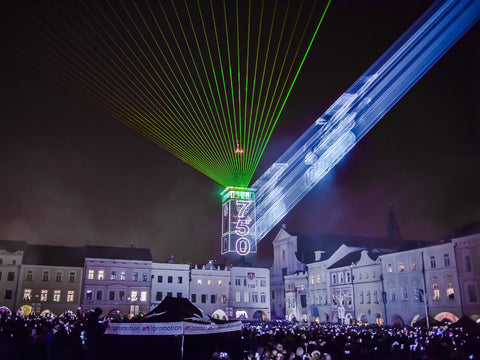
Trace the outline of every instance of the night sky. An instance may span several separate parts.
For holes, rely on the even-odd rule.
[[[204,263],[213,258],[220,261],[221,201],[219,195],[222,188],[207,177],[63,87],[45,74],[34,64],[6,45],[0,47],[1,128],[0,133],[0,238],[40,244],[137,246],[150,248],[155,261],[166,261],[172,253],[178,262]],[[326,178],[283,219],[291,233],[332,234],[385,237],[387,232],[387,214],[390,203],[395,212],[402,237],[413,240],[436,240],[469,223],[480,220],[480,39],[480,24],[477,23],[361,141]],[[255,175],[255,181],[282,153],[299,136],[400,36],[429,5],[431,1],[333,1]],[[280,224],[259,245],[259,264],[269,264],[273,239]]]

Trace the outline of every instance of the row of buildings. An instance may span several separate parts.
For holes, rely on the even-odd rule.
[[[13,310],[29,306],[37,313],[50,311],[56,314],[99,307],[107,314],[116,315],[147,313],[168,296],[187,298],[210,315],[218,318],[279,319],[326,322],[394,324],[409,325],[417,321],[456,320],[465,315],[477,320],[480,316],[480,232],[436,243],[401,241],[397,231],[390,231],[387,238],[318,235],[314,237],[292,235],[282,226],[273,242],[273,263],[270,269],[247,266],[218,266],[212,261],[200,267],[174,263],[173,259],[164,263],[153,262],[149,249],[90,246],[76,247],[34,245],[16,241],[0,241],[0,304]]]
[[[104,313],[114,316],[135,315],[148,312],[154,308],[167,296],[188,298],[193,303],[210,315],[221,319],[247,318],[270,319],[270,278],[268,269],[248,267],[217,267],[212,260],[201,267],[192,268],[187,264],[175,264],[172,257],[167,263],[154,263],[149,249],[92,246],[74,247],[29,244],[25,242],[0,240],[0,305],[14,312],[18,310],[28,312],[61,314],[67,311],[77,312],[100,307]]]
[[[480,317],[480,234],[464,236],[437,243],[421,243],[409,241],[402,241],[398,238],[380,239],[340,236],[318,236],[313,239],[292,235],[282,227],[273,242],[274,259],[271,271],[271,312],[273,317],[322,322],[395,324],[410,325],[417,321],[430,322],[446,320],[453,322],[465,315],[477,321]]]

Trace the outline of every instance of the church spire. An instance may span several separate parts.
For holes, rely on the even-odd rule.
[[[388,217],[387,230],[388,234],[388,238],[390,241],[392,245],[394,245],[398,246],[401,240],[401,237],[398,223],[395,216],[391,203],[389,204]]]

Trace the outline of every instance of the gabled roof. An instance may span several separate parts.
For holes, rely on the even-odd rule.
[[[372,250],[376,248],[391,249],[396,245],[390,243],[389,239],[363,236],[339,235],[320,234],[312,235],[306,235],[298,234],[298,238],[297,242],[298,250],[296,255],[298,260],[304,263],[311,263],[315,261],[314,255],[314,251],[319,250],[323,251],[322,259],[330,258],[335,251],[343,244],[349,247],[358,247],[363,249]]]
[[[330,269],[338,268],[342,267],[349,266],[353,263],[357,262],[360,259],[362,250],[358,250],[348,254],[327,268]]]
[[[118,247],[96,246],[87,245],[84,248],[85,257],[94,258],[110,259],[129,260],[152,261],[152,256],[150,250],[146,248],[126,247]]]
[[[73,267],[83,267],[84,260],[82,248],[80,247],[59,246],[49,245],[39,245],[27,244],[23,259],[23,264],[34,265],[60,266]]]
[[[25,251],[26,243],[25,241],[18,241],[4,240],[0,240],[0,250],[3,250],[9,253],[14,253],[18,251]]]

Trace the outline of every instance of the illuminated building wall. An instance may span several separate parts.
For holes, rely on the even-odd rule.
[[[165,297],[170,296],[180,298],[185,298],[190,299],[190,266],[187,264],[163,263],[152,263],[151,276],[151,289],[150,310],[154,309]]]
[[[14,241],[0,240],[0,306],[6,306],[10,311],[15,312],[16,308],[16,301],[19,278],[20,267],[26,246],[26,242],[22,241]]]

